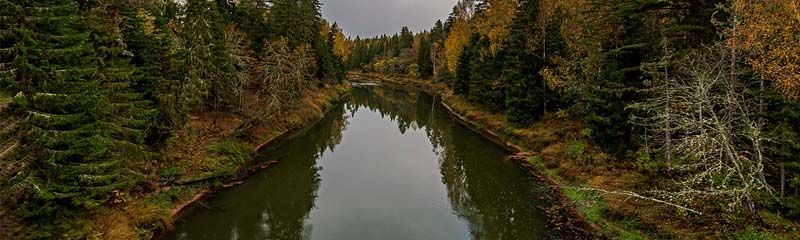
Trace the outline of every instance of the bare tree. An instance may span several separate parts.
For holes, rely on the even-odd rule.
[[[225,30],[226,53],[234,71],[231,78],[227,80],[227,84],[231,89],[232,93],[238,98],[238,102],[239,110],[242,111],[244,103],[244,93],[247,86],[251,83],[254,70],[255,60],[253,57],[253,53],[249,47],[250,43],[247,39],[247,36],[236,29],[235,25],[228,25]]]
[[[736,212],[743,210],[754,211],[754,195],[760,192],[773,193],[764,176],[764,168],[766,160],[765,146],[767,141],[763,125],[758,116],[758,99],[740,91],[738,81],[731,81],[732,75],[740,75],[729,65],[732,51],[723,45],[716,45],[707,49],[699,50],[678,61],[673,72],[663,78],[654,80],[662,82],[653,85],[653,97],[647,102],[636,105],[637,109],[646,109],[646,116],[637,118],[638,122],[655,132],[666,132],[666,139],[658,139],[657,135],[653,137],[662,151],[669,150],[673,157],[672,173],[675,177],[675,188],[652,191],[657,195],[672,202],[690,203],[699,200],[714,200],[724,202],[725,210]]]
[[[239,132],[245,131],[255,126],[257,122],[270,119],[281,118],[280,114],[288,111],[292,107],[299,97],[303,88],[307,87],[313,77],[313,72],[315,61],[315,57],[308,46],[301,46],[291,51],[285,39],[280,39],[275,41],[266,43],[264,47],[264,53],[258,64],[257,69],[258,73],[256,79],[253,83],[252,87],[256,88],[258,98],[258,102],[261,106],[258,113],[239,127]]]

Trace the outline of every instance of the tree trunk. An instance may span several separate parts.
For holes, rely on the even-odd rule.
[[[665,78],[666,82],[665,81],[666,89],[665,87],[666,95],[666,102],[665,137],[665,148],[666,160],[668,169],[672,170],[672,158],[671,147],[672,149],[671,142],[672,142],[671,135],[671,87],[667,63],[664,63]]]
[[[784,197],[785,195],[785,183],[786,181],[785,176],[786,178],[785,166],[783,162],[781,162],[780,165],[780,170],[781,174],[780,181],[781,197]]]
[[[764,97],[765,85],[765,81],[763,76],[761,76],[760,78],[760,82],[759,101],[759,119],[762,120],[763,120],[764,113],[765,109],[764,104]]]

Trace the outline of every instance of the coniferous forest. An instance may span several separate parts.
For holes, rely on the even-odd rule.
[[[405,26],[395,35],[346,37],[339,25],[322,18],[319,0],[0,0],[0,239],[148,239],[170,228],[175,205],[241,176],[238,168],[255,155],[254,145],[310,123],[339,95],[348,90],[348,73],[443,87],[447,99],[468,107],[475,118],[496,124],[502,135],[530,148],[525,163],[537,167],[556,181],[569,203],[600,237],[626,239],[798,239],[800,233],[800,2],[793,0],[460,0],[446,19],[433,23],[431,29],[415,33]]]
[[[186,1],[88,0],[2,0],[0,4],[0,85],[2,93],[2,131],[0,137],[0,187],[3,207],[0,211],[0,239],[26,238],[41,239],[78,239],[97,238],[91,222],[97,213],[124,203],[136,195],[157,191],[170,183],[181,165],[170,161],[165,146],[201,112],[214,111],[242,115],[239,131],[248,130],[267,113],[248,113],[248,106],[259,105],[270,114],[286,110],[305,92],[327,88],[343,81],[345,72],[341,56],[334,53],[334,46],[343,43],[343,36],[336,24],[328,24],[320,15],[320,4],[317,0],[231,1],[190,0]],[[236,144],[222,145],[220,152],[240,149]]]

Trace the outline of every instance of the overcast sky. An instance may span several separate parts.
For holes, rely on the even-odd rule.
[[[359,34],[362,38],[385,34],[392,34],[400,31],[401,27],[407,26],[415,33],[432,27],[437,19],[445,20],[455,4],[458,0],[321,0],[323,16],[331,22],[337,22],[346,35],[353,37]]]

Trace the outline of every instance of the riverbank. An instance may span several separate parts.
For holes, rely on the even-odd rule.
[[[416,87],[441,97],[443,102],[458,116],[480,131],[487,132],[503,141],[521,148],[516,158],[534,174],[538,174],[555,185],[568,207],[549,210],[569,213],[553,215],[586,220],[571,223],[571,219],[555,219],[554,227],[580,228],[584,221],[594,233],[602,237],[620,239],[660,239],[665,238],[688,239],[797,239],[798,225],[772,212],[760,211],[756,214],[763,223],[757,224],[754,220],[744,219],[734,222],[709,221],[701,216],[688,214],[654,202],[612,194],[601,194],[596,191],[583,191],[578,188],[591,188],[609,190],[646,190],[665,182],[657,173],[648,172],[634,165],[625,163],[634,161],[620,161],[605,153],[589,139],[579,118],[563,113],[548,113],[538,122],[529,127],[517,128],[506,122],[503,115],[492,113],[474,105],[454,95],[445,84],[403,77],[392,77],[373,74],[351,73],[352,77],[366,79],[370,81]]]
[[[193,114],[184,128],[179,130],[161,149],[160,154],[163,160],[141,167],[149,173],[146,177],[147,186],[139,190],[135,196],[115,195],[114,205],[102,209],[88,218],[88,224],[98,239],[151,239],[154,234],[169,228],[185,207],[194,202],[201,200],[214,191],[235,186],[253,173],[279,163],[275,160],[258,163],[251,162],[258,149],[301,130],[319,120],[339,101],[347,95],[350,89],[349,83],[342,83],[322,89],[306,90],[298,104],[291,111],[284,113],[271,113],[267,115],[281,115],[258,123],[247,131],[241,132],[236,129],[241,123],[251,118],[262,115],[262,109],[252,101],[239,113],[209,111]]]

